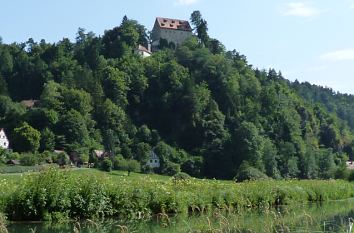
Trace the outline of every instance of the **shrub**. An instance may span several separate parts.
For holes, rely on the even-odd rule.
[[[108,158],[104,158],[104,159],[101,163],[101,170],[109,172],[112,170],[113,165],[112,161]]]
[[[127,171],[130,172],[140,172],[141,168],[140,163],[138,161],[134,160],[128,160],[127,163]]]
[[[346,166],[339,166],[335,171],[335,178],[338,179],[348,179],[349,173],[349,171]]]
[[[166,161],[164,164],[164,165],[162,169],[162,173],[167,175],[172,176],[180,172],[180,165],[172,162]]]
[[[20,158],[20,154],[16,152],[12,152],[14,153],[8,153],[6,159],[8,160],[13,159],[14,160],[18,160]]]
[[[20,158],[20,164],[26,166],[33,166],[37,164],[38,163],[38,159],[36,155],[34,154],[22,154]]]
[[[53,161],[57,163],[58,165],[62,166],[66,165],[70,163],[70,159],[68,155],[64,152],[62,152],[55,156],[53,156]]]
[[[115,157],[114,155],[113,162],[113,169],[116,170],[123,170],[122,167],[126,167],[126,161],[123,157],[122,155],[116,155]]]
[[[350,181],[354,181],[354,170],[351,170],[349,174],[348,179]]]
[[[187,180],[191,178],[191,176],[186,173],[182,172],[180,172],[176,174],[172,177],[176,180]]]
[[[267,179],[268,177],[268,176],[256,168],[253,167],[248,165],[248,163],[244,163],[246,162],[242,163],[235,178],[235,181],[239,181],[252,180]]]
[[[202,173],[203,163],[203,158],[198,156],[194,156],[196,157],[193,157],[184,162],[181,167],[182,171],[187,173],[195,177],[200,177]]]

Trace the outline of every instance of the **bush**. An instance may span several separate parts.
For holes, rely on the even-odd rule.
[[[344,166],[340,166],[336,169],[335,174],[335,178],[338,179],[348,179],[349,174],[349,170],[347,168],[345,164]]]
[[[186,173],[182,172],[180,172],[176,174],[172,177],[176,180],[186,180],[191,179],[191,176]]]
[[[163,166],[162,171],[162,173],[167,175],[172,176],[180,172],[181,171],[180,169],[180,165],[172,162],[166,161]]]
[[[354,181],[354,170],[351,170],[349,174],[348,179],[350,181]]]
[[[121,156],[116,156],[113,161],[113,169],[118,170],[126,171],[131,172],[139,172],[141,171],[141,167],[139,162],[135,160],[126,160]]]
[[[12,152],[14,153],[9,153],[5,156],[7,156],[6,159],[8,160],[13,159],[14,160],[18,160],[20,158],[20,154],[16,152]]]
[[[44,151],[43,153],[39,154],[40,162],[52,163],[53,161],[54,153],[53,153],[49,151]]]
[[[239,168],[238,172],[234,180],[236,181],[240,181],[241,182],[247,180],[252,180],[267,179],[268,177],[268,176],[256,168],[253,167],[249,165],[245,162],[243,162]]]
[[[20,164],[26,166],[33,166],[37,164],[38,163],[38,159],[36,155],[34,154],[22,154],[20,158]]]
[[[193,157],[184,162],[181,167],[182,171],[187,173],[192,176],[196,177],[200,177],[202,174],[203,162],[203,158],[198,156],[194,156],[196,157]]]
[[[123,157],[122,155],[116,155],[115,157],[114,155],[113,162],[113,169],[116,170],[122,170],[122,167],[127,167],[126,162],[126,161]]]
[[[66,165],[70,163],[70,159],[68,155],[64,152],[58,154],[54,156],[53,157],[53,162],[57,163],[58,165],[62,166]]]
[[[128,160],[127,163],[127,171],[130,172],[140,172],[141,168],[140,163],[138,161],[134,160]]]
[[[101,163],[101,170],[109,172],[112,170],[113,165],[112,161],[108,158],[104,158],[104,159]]]

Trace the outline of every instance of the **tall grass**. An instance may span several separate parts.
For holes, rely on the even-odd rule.
[[[1,212],[0,215],[0,233],[8,233],[8,232],[6,225],[6,218]]]
[[[38,174],[26,175],[14,186],[12,182],[0,181],[0,211],[4,212],[10,220],[55,220],[79,218],[84,219],[95,219],[114,216],[123,219],[149,219],[156,214],[181,214],[207,212],[215,211],[215,209],[231,212],[249,208],[256,208],[269,209],[269,207],[282,204],[316,202],[354,197],[354,183],[342,181],[299,181],[295,180],[283,181],[261,181],[238,183],[210,180],[199,180],[195,179],[179,181],[154,179],[149,176],[141,176],[137,178],[108,176],[103,173],[89,175],[89,172],[82,175],[78,173],[66,172],[51,169]]]

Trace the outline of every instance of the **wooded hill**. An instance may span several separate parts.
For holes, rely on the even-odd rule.
[[[133,53],[138,44],[146,44],[148,40],[145,27],[125,17],[119,27],[106,31],[101,37],[79,28],[75,42],[65,39],[53,44],[44,41],[36,42],[31,39],[24,43],[0,44],[0,127],[5,128],[14,151],[35,153],[57,149],[64,149],[68,152],[76,151],[83,160],[88,160],[89,152],[94,149],[104,149],[113,155],[112,159],[134,159],[140,162],[145,171],[149,170],[145,165],[152,148],[161,159],[161,167],[157,172],[172,174],[180,169],[194,176],[238,179],[267,177],[278,178],[330,178],[343,176],[346,160],[352,155],[354,121],[352,112],[354,103],[352,96],[337,94],[323,88],[306,84],[292,83],[283,78],[280,72],[253,69],[244,56],[235,51],[227,51],[219,41],[208,36],[206,23],[198,12],[193,12],[191,21],[197,34],[175,49],[164,48],[145,59]],[[19,102],[31,99],[40,101],[33,108],[27,108]]]

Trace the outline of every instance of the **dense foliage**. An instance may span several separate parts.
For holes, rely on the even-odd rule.
[[[325,107],[300,96],[302,86],[297,85],[297,92],[278,72],[253,69],[244,56],[235,51],[227,51],[219,41],[209,37],[207,23],[197,11],[191,17],[197,36],[189,39],[175,49],[165,48],[144,59],[133,52],[139,44],[146,44],[148,40],[145,27],[125,17],[120,26],[106,31],[101,38],[80,28],[75,42],[65,39],[53,44],[42,41],[38,43],[30,39],[26,43],[0,44],[0,127],[5,128],[14,152],[29,152],[33,153],[63,149],[76,161],[85,162],[96,159],[89,156],[92,150],[103,149],[111,154],[110,160],[101,161],[104,170],[122,166],[127,170],[151,171],[146,165],[152,148],[160,158],[161,166],[157,172],[173,175],[181,171],[199,177],[233,178],[238,175],[247,178],[257,177],[288,178],[333,178],[343,166],[348,157],[352,155],[352,132],[338,111],[329,112]],[[39,100],[33,107],[27,108],[18,102],[31,99]],[[58,161],[68,161],[67,156],[63,155]]]

